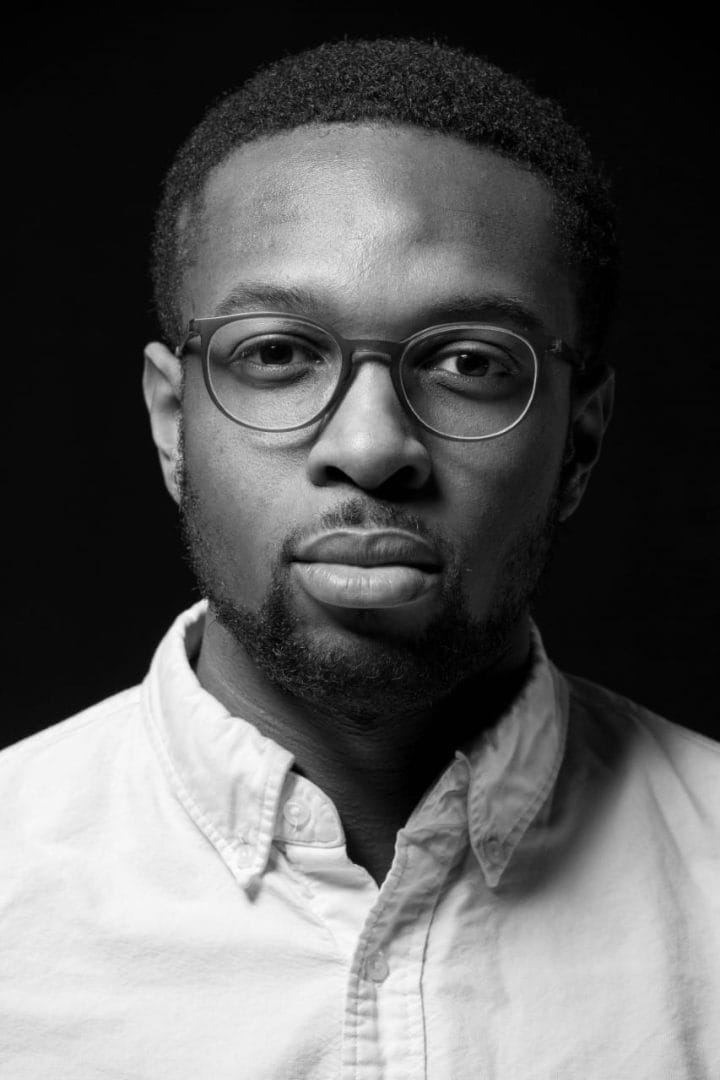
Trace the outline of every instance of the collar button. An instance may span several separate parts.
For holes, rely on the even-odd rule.
[[[497,863],[501,861],[504,853],[504,847],[496,836],[492,835],[486,838],[483,844],[483,851],[486,858],[490,863]]]
[[[290,799],[285,804],[283,808],[283,816],[286,822],[295,830],[300,829],[309,822],[311,816],[309,807],[304,803],[294,799]]]

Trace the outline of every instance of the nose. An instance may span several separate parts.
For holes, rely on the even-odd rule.
[[[398,397],[385,359],[363,360],[354,371],[352,380],[343,397],[323,426],[309,454],[308,463],[309,479],[318,487],[344,481],[371,492],[388,484],[399,492],[417,491],[427,483],[431,472],[431,461],[427,448],[420,438],[420,429],[405,411]]]

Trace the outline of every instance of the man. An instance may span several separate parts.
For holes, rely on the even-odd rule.
[[[160,645],[144,683],[11,748],[0,757],[3,808],[1,1074],[15,1078],[430,1078],[434,1080],[648,1080],[710,1077],[720,1066],[718,747],[597,686],[557,672],[528,613],[557,529],[577,509],[598,456],[612,405],[612,374],[601,353],[615,282],[614,230],[606,189],[583,143],[554,106],[489,64],[456,49],[408,40],[327,45],[273,65],[212,109],[181,150],[167,178],[155,237],[155,292],[166,341],[147,345],[144,390],[166,486],[179,506],[188,549],[204,599],[179,618]]]

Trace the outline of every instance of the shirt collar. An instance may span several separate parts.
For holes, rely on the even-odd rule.
[[[326,847],[344,844],[341,822],[332,803],[314,784],[292,772],[293,756],[242,718],[232,716],[218,700],[202,688],[190,664],[202,640],[207,601],[202,600],[179,616],[159,646],[143,685],[144,710],[150,737],[176,797],[243,887],[249,888],[264,873],[273,839]],[[497,724],[457,754],[450,768],[456,770],[461,762],[467,777],[467,804],[470,841],[488,885],[496,887],[516,847],[553,788],[563,755],[567,712],[567,692],[564,680],[547,659],[539,631],[532,625],[533,664],[525,688]]]
[[[496,886],[523,836],[547,801],[554,787],[564,755],[568,712],[568,691],[565,679],[548,659],[537,625],[531,623],[532,665],[527,682],[509,710],[493,727],[485,731],[466,753],[470,774],[468,794],[468,821],[471,844],[489,886]]]

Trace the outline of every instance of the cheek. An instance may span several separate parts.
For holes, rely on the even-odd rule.
[[[497,439],[466,446],[455,445],[443,464],[444,481],[442,485],[453,508],[454,535],[449,538],[455,543],[465,574],[466,588],[476,609],[484,607],[493,593],[499,588],[504,568],[511,553],[546,520],[557,485],[563,458],[568,418],[560,405],[537,411],[525,419],[516,429]]]
[[[568,371],[549,371],[545,377],[540,379],[536,395],[529,413],[517,427],[497,441],[502,444],[507,438],[507,445],[499,446],[497,451],[505,457],[505,466],[514,494],[513,504],[515,513],[529,521],[546,514],[552,498],[556,491],[564,458],[570,415],[570,403]]]
[[[452,460],[444,463],[445,485],[456,503],[466,508],[463,517],[468,521],[479,519],[485,524],[484,535],[497,533],[499,538],[522,529],[546,513],[557,484],[564,453],[567,419],[561,414],[532,422],[528,419],[512,431],[496,439],[455,450]]]
[[[216,571],[234,594],[249,604],[260,603],[265,595],[273,566],[284,540],[297,519],[300,491],[297,470],[302,468],[296,451],[267,446],[262,436],[246,431],[225,418],[214,407],[210,413],[202,400],[187,395],[184,404],[184,434],[186,474],[196,496],[199,516],[198,524],[207,543],[206,549]]]

